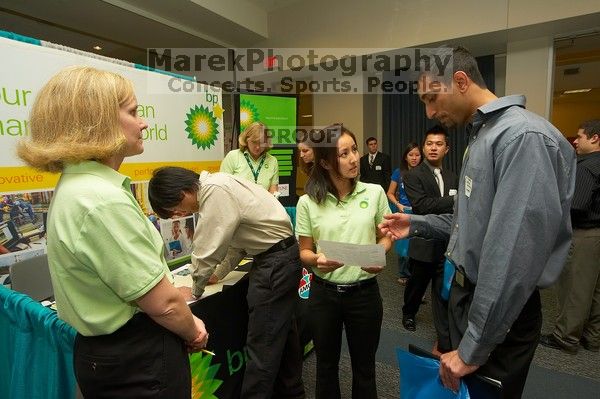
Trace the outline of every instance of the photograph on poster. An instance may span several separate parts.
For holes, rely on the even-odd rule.
[[[165,258],[169,261],[188,256],[191,254],[194,231],[195,227],[194,216],[189,216],[184,218],[172,219],[161,219],[160,223],[163,239],[165,243]]]
[[[47,212],[54,191],[35,192],[12,194],[3,194],[0,198],[0,274],[8,274],[8,265],[41,254],[45,253],[45,240]]]
[[[0,276],[7,275],[9,271],[9,266],[17,262],[46,253],[46,243],[45,239],[47,214],[54,190],[22,193],[4,193],[0,195]],[[195,218],[191,216],[175,220],[160,220],[150,206],[147,196],[148,182],[137,182],[131,184],[131,191],[144,213],[161,234],[165,245],[165,257],[170,264],[190,255],[195,227]]]

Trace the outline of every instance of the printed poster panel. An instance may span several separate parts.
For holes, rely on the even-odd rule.
[[[0,275],[7,272],[7,266],[28,256],[45,252],[45,223],[48,207],[56,184],[60,175],[41,172],[25,166],[16,155],[16,145],[19,140],[29,135],[29,113],[38,92],[53,75],[65,67],[75,65],[87,65],[121,74],[133,82],[139,106],[138,113],[148,122],[148,128],[144,133],[144,152],[137,156],[126,158],[119,171],[132,179],[132,190],[143,210],[158,228],[160,225],[147,200],[147,183],[153,170],[161,166],[172,165],[186,167],[196,171],[207,170],[213,172],[218,171],[224,150],[222,94],[220,88],[189,82],[197,86],[193,94],[182,94],[174,92],[151,90],[157,86],[166,87],[175,77],[120,64],[115,60],[91,58],[83,54],[29,44],[0,37],[0,51],[3,55],[0,65]],[[181,247],[181,251],[165,251],[167,258],[172,261],[190,254],[188,248]]]

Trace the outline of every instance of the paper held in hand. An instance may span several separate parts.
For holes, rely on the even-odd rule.
[[[385,251],[383,246],[378,244],[352,244],[332,241],[320,240],[318,242],[319,252],[323,253],[327,259],[337,261],[346,265],[362,267],[369,266],[379,266],[384,267],[386,263]]]

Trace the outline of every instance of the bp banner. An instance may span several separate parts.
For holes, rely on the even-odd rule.
[[[198,89],[191,94],[178,91],[168,92],[167,87],[175,87],[171,82],[175,77],[115,63],[108,60],[91,58],[85,55],[25,43],[0,37],[0,50],[3,55],[0,65],[0,192],[8,192],[52,189],[57,181],[58,175],[39,173],[24,166],[15,154],[15,146],[18,140],[29,133],[28,116],[37,92],[55,73],[65,67],[73,65],[88,65],[120,74],[133,81],[139,105],[138,112],[147,121],[149,126],[145,133],[144,153],[134,157],[126,158],[120,173],[128,175],[135,181],[148,180],[152,169],[162,164],[177,164],[198,169],[216,170],[223,156],[223,112],[220,89],[193,83]],[[149,93],[147,88],[164,88]]]
[[[29,134],[28,116],[36,96],[44,84],[59,70],[71,65],[87,65],[120,74],[133,82],[139,106],[138,113],[148,122],[148,128],[144,133],[144,152],[137,156],[126,158],[119,171],[133,180],[132,189],[142,208],[152,220],[153,216],[147,198],[147,183],[153,170],[164,165],[175,165],[197,170],[218,171],[224,152],[222,95],[220,88],[203,85],[180,77],[149,70],[145,67],[47,43],[6,32],[0,31],[0,51],[2,58],[0,65],[0,267],[39,253],[44,246],[46,212],[60,174],[43,173],[25,166],[18,158],[15,151],[17,142]],[[166,249],[172,259],[186,255],[185,239],[179,247],[172,241],[184,232],[184,226],[192,221],[182,220],[178,226],[162,226]],[[160,231],[161,223],[154,217],[153,221]]]

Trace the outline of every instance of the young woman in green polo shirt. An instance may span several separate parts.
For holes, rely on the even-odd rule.
[[[375,275],[381,271],[382,267],[359,267],[352,265],[344,265],[319,253],[318,240],[327,240],[358,244],[382,244],[387,252],[391,246],[391,241],[380,233],[377,226],[390,211],[386,195],[379,185],[358,182],[359,164],[359,155],[354,134],[340,125],[332,125],[318,132],[317,142],[322,144],[314,147],[314,166],[305,189],[307,193],[300,198],[297,207],[296,232],[299,236],[301,260],[304,264],[311,265],[314,273],[309,300],[310,314],[317,361],[316,398],[340,398],[339,378],[338,372],[342,332],[345,328],[352,363],[353,379],[352,398],[376,398],[375,355],[378,347],[382,317],[382,302]]]
[[[105,398],[190,398],[191,380],[188,352],[200,351],[206,344],[208,336],[203,322],[192,314],[183,297],[172,284],[172,277],[163,255],[162,239],[154,226],[143,213],[131,192],[130,179],[117,172],[124,158],[143,153],[142,131],[148,126],[137,114],[137,103],[132,83],[119,75],[89,67],[68,67],[54,76],[38,93],[30,117],[31,135],[19,143],[18,154],[29,166],[48,172],[61,173],[51,204],[48,217],[47,248],[52,283],[59,317],[77,329],[74,351],[74,368],[78,384],[84,397]]]

